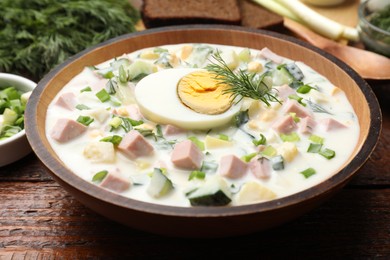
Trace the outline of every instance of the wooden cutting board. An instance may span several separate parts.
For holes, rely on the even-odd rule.
[[[325,16],[342,24],[354,27],[358,24],[358,8],[361,1],[359,0],[346,0],[344,3],[336,6],[328,7],[319,7],[311,5],[307,5],[311,8]]]

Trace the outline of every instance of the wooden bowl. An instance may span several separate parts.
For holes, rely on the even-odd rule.
[[[26,125],[27,136],[35,153],[51,172],[54,178],[77,199],[91,209],[109,218],[134,228],[165,235],[189,237],[209,237],[238,235],[257,231],[272,227],[293,219],[301,215],[317,206],[343,187],[366,161],[375,147],[381,128],[381,114],[377,100],[368,84],[348,66],[332,56],[318,49],[298,40],[278,34],[259,30],[245,29],[241,27],[211,26],[184,26],[161,28],[126,35],[113,39],[77,54],[55,69],[39,82],[31,97],[27,108]],[[331,80],[331,82],[345,91],[358,116],[361,130],[358,143],[355,148],[354,152],[339,172],[329,179],[309,189],[290,196],[267,202],[250,205],[230,207],[192,207],[188,208],[165,206],[138,201],[112,193],[82,179],[70,171],[54,152],[45,135],[45,121],[48,105],[67,82],[80,72],[86,66],[97,64],[120,55],[144,48],[167,44],[190,43],[195,42],[221,44],[261,49],[267,47],[283,56],[304,62]]]

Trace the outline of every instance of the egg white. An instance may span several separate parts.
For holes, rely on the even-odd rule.
[[[204,130],[222,126],[228,123],[232,118],[241,109],[241,103],[235,104],[225,112],[217,115],[209,115],[198,113],[189,108],[182,103],[177,93],[177,87],[181,78],[190,73],[201,70],[202,69],[184,68],[179,68],[175,69],[166,69],[149,75],[142,79],[137,85],[135,89],[135,97],[141,112],[147,119],[160,124],[170,124],[185,129]]]

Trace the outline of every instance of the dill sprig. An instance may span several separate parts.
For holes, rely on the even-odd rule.
[[[272,92],[272,86],[268,86],[264,79],[267,73],[265,73],[259,76],[255,73],[249,73],[240,69],[235,73],[230,69],[226,63],[222,58],[218,51],[211,56],[216,61],[210,60],[211,63],[206,66],[206,70],[207,70],[215,75],[215,79],[219,80],[219,84],[225,84],[229,86],[224,92],[224,94],[230,94],[238,103],[242,98],[246,97],[262,101],[268,106],[270,106],[270,102],[280,102],[276,96]]]
[[[135,31],[134,24],[139,18],[139,13],[126,1],[118,0],[23,0],[0,0],[0,71],[21,74],[37,80],[44,76],[48,71],[69,57],[89,47],[116,36]]]

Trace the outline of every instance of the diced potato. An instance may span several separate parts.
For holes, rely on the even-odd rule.
[[[256,118],[260,112],[260,111],[262,108],[262,107],[259,101],[257,100],[256,100],[252,102],[248,108],[248,114],[249,118]]]
[[[171,53],[170,54],[170,61],[169,63],[174,67],[178,66],[179,60],[177,56],[175,55],[177,54]]]
[[[92,142],[86,145],[83,153],[86,158],[91,160],[95,162],[110,163],[116,162],[115,161],[115,154],[114,145],[110,142]]]
[[[247,124],[248,127],[253,130],[257,130],[259,127],[256,120],[249,120],[249,122]]]
[[[262,111],[260,115],[259,116],[259,120],[266,122],[269,122],[274,120],[277,116],[277,112],[273,109],[268,109],[263,111]]]
[[[104,134],[104,132],[98,129],[94,129],[89,132],[89,137],[94,138],[100,137],[102,138]]]
[[[331,89],[330,93],[332,96],[341,92],[343,91],[339,88],[335,86],[334,85],[332,89]]]
[[[327,96],[320,92],[316,90],[312,89],[308,94],[312,99],[315,103],[324,103],[329,102],[329,98]]]
[[[129,114],[128,110],[124,107],[118,107],[120,108],[116,109],[116,113],[121,116],[126,117],[130,116],[129,115]]]
[[[222,148],[232,146],[233,143],[230,141],[228,141],[217,138],[207,135],[205,139],[205,144],[208,149],[218,148]]]
[[[84,110],[86,115],[88,115],[92,117],[96,120],[101,123],[103,123],[108,119],[110,115],[109,111],[108,111],[104,108],[95,108],[97,109],[88,110]]]
[[[231,50],[227,51],[225,51],[221,53],[221,57],[225,62],[230,69],[233,70],[239,65],[238,55],[237,55],[235,51]]]
[[[247,70],[250,72],[261,72],[263,69],[263,67],[261,63],[254,61],[248,63]]]
[[[153,60],[159,58],[159,54],[154,52],[151,50],[147,50],[145,51],[140,54],[140,58],[144,59],[148,59]]]
[[[186,45],[184,46],[183,47],[181,53],[181,59],[185,60],[186,59],[187,59],[192,52],[193,50],[193,46],[191,45]]]
[[[143,160],[139,160],[139,159],[135,161],[135,162],[137,169],[138,170],[140,171],[145,170],[151,167],[151,163],[147,161]]]
[[[282,145],[277,148],[278,154],[279,154],[283,157],[285,161],[290,162],[298,155],[298,150],[295,144],[290,142],[284,142]]]
[[[268,188],[256,182],[251,181],[253,182],[248,182],[243,185],[240,191],[237,195],[236,199],[236,203],[240,205],[243,204],[248,204],[262,201],[266,201],[274,199],[277,197],[277,194]]]

